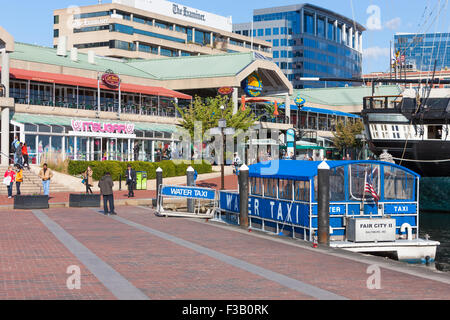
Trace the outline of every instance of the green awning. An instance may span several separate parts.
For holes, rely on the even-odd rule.
[[[11,119],[16,122],[24,124],[46,125],[65,126],[72,126],[72,119],[87,121],[97,122],[104,121],[109,121],[102,119],[76,118],[68,117],[54,116],[34,114],[14,113]],[[108,120],[114,123],[121,124],[134,123],[135,127],[135,130],[142,131],[153,131],[169,133],[173,133],[177,131],[179,127],[175,125],[155,123],[139,122],[128,122],[112,120]]]

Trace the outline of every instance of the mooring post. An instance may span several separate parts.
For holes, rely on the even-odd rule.
[[[158,167],[158,168],[156,171],[156,199],[153,200],[153,206],[156,208],[159,195],[160,188],[163,183],[163,172],[162,168]]]
[[[330,241],[330,219],[329,215],[330,201],[330,168],[328,164],[324,161],[318,166],[318,197],[317,195],[318,203],[318,243],[324,245],[329,245]]]
[[[249,182],[248,184],[249,176],[249,169],[245,164],[240,167],[239,178],[239,184],[240,206],[240,226],[243,228],[248,228],[249,224],[248,216],[249,194]]]
[[[195,174],[195,170],[190,166],[187,170],[187,185],[188,187],[192,187],[195,186],[195,180],[194,176]],[[194,207],[194,200],[192,199],[188,199],[187,201],[187,205],[188,213],[193,213],[195,212]]]

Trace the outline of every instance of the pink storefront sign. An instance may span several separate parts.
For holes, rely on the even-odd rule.
[[[94,122],[77,120],[76,120],[72,120],[72,127],[75,132],[84,132],[105,133],[109,133],[130,134],[134,134],[135,129],[135,125],[130,123],[128,124],[103,123]]]

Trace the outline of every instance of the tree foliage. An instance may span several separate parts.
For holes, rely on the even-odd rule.
[[[233,116],[233,102],[227,97],[220,96],[204,99],[196,96],[191,106],[186,109],[182,109],[177,106],[177,109],[182,118],[181,126],[189,132],[192,138],[194,136],[195,122],[202,122],[202,136],[204,136],[205,132],[212,128],[218,127],[219,120],[223,117],[227,122],[227,127],[245,131],[255,123],[255,117],[250,107],[244,111],[240,110],[235,114]],[[221,106],[225,106],[225,110],[221,110]]]
[[[334,144],[336,148],[341,149],[353,148],[361,146],[361,141],[356,136],[361,134],[364,130],[364,126],[362,120],[357,120],[354,122],[349,121],[348,120],[346,124],[340,120],[336,126],[336,132],[333,132],[334,138]]]

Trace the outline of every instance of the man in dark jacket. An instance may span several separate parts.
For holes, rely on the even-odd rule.
[[[114,210],[114,202],[113,185],[114,185],[113,181],[109,172],[107,172],[101,179],[98,184],[98,186],[100,189],[102,196],[103,194],[104,208],[104,214],[106,215],[110,214],[111,215],[117,215],[115,211]],[[109,211],[108,208],[108,201],[109,203]]]
[[[126,184],[128,187],[128,197],[134,197],[134,190],[137,180],[136,174],[135,170],[132,169],[131,165],[128,165],[127,171],[125,173]]]

